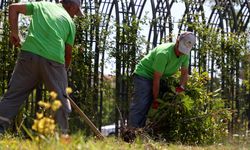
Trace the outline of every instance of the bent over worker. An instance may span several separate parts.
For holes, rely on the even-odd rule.
[[[152,105],[154,109],[158,109],[158,103],[157,99],[159,94],[160,80],[163,76],[168,77],[176,73],[181,68],[181,76],[179,84],[176,88],[176,92],[180,92],[184,91],[184,87],[188,79],[189,54],[192,48],[195,43],[196,39],[195,35],[191,32],[184,32],[178,37],[176,43],[168,43],[162,44],[156,47],[151,51],[138,63],[134,72],[134,93],[132,101],[130,103],[129,114],[129,118],[128,123],[129,127],[137,128],[141,128],[145,126],[146,120],[147,115],[151,105]]]

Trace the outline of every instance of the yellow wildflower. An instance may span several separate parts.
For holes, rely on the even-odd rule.
[[[50,120],[49,118],[45,118],[45,126],[46,128],[50,126],[51,125]]]
[[[37,126],[38,128],[38,121],[39,120],[35,119],[33,124],[32,127],[33,130],[37,131],[38,130]]]
[[[51,107],[53,111],[55,111],[60,108],[62,104],[61,103],[59,100],[55,100],[52,104],[52,106]]]
[[[46,108],[44,109],[49,109],[51,105],[50,104],[49,102],[39,101],[38,104],[40,106]]]
[[[55,131],[54,130],[56,126],[55,124],[51,124],[49,128],[51,131]]]
[[[37,135],[37,137],[35,137],[35,141],[38,142],[40,141],[40,139]]]
[[[43,133],[44,129],[45,119],[43,117],[40,121],[39,119],[38,126],[38,131],[39,133]]]
[[[44,114],[43,116],[43,113],[36,113],[37,119],[39,119],[43,118]]]
[[[34,120],[34,124],[38,125],[36,124],[38,124],[38,120],[36,119]]]
[[[32,127],[33,130],[36,131],[37,131],[37,124],[33,124]]]
[[[46,123],[50,124],[50,121],[51,119],[47,117],[45,118],[46,122]]]
[[[57,93],[53,91],[52,92],[51,90],[50,95],[52,99],[56,99],[57,97]]]
[[[44,101],[40,101],[39,100],[38,105],[43,107],[45,102]]]
[[[72,88],[68,87],[66,89],[66,93],[69,94],[73,93],[72,92]]]
[[[44,134],[49,134],[50,132],[49,128],[45,128],[44,130]]]
[[[49,109],[51,106],[51,104],[49,103],[44,103],[44,107],[45,109]]]
[[[55,123],[54,119],[50,119],[50,123],[53,124]]]

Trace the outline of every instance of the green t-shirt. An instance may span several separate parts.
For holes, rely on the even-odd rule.
[[[180,67],[188,67],[189,63],[189,56],[187,55],[182,55],[178,58],[175,53],[174,50],[175,43],[169,43],[165,44],[162,44],[156,47],[145,56],[137,65],[135,70],[135,74],[142,76],[149,79],[153,79],[153,75],[155,71],[162,73],[163,73],[163,76],[168,77],[172,75],[177,72]]]
[[[38,55],[53,61],[64,64],[65,62],[65,45],[66,43],[73,46],[74,42],[75,32],[76,32],[75,25],[72,19],[65,9],[63,8],[62,4],[58,4],[49,2],[31,2],[26,5],[26,9],[27,11],[26,15],[32,15],[32,20],[30,24],[29,31],[26,39],[21,48],[22,50],[31,52]]]

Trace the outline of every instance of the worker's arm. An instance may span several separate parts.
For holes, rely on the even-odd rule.
[[[180,83],[179,82],[180,86],[183,86],[183,88],[186,84],[188,80],[188,68],[184,67],[181,68],[181,72]]]
[[[9,7],[9,17],[10,33],[10,42],[17,47],[20,47],[20,40],[18,28],[18,19],[19,13],[26,14],[26,5],[24,4],[18,3],[14,3],[16,4],[11,4]]]
[[[72,46],[68,44],[65,44],[65,68],[68,69],[71,62],[72,56]]]
[[[179,93],[185,91],[185,87],[184,87],[186,84],[188,80],[188,68],[184,67],[182,67],[181,70],[181,75],[179,85],[180,86],[176,87],[176,93]]]
[[[158,108],[158,101],[157,100],[159,92],[160,85],[160,81],[162,74],[163,73],[158,72],[154,72],[153,85],[153,108],[156,109]]]

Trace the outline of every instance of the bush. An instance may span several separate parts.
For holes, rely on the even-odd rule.
[[[225,137],[227,133],[227,124],[230,119],[230,111],[224,107],[224,102],[221,98],[217,98],[220,93],[220,89],[213,92],[207,92],[206,85],[208,80],[209,80],[207,72],[200,74],[194,70],[192,75],[189,80],[186,86],[186,91],[175,95],[175,88],[178,84],[179,80],[178,79],[179,74],[173,77],[170,77],[164,80],[165,82],[165,86],[167,85],[166,91],[159,100],[159,108],[156,110],[150,110],[149,114],[148,119],[147,129],[151,129],[153,137],[157,138],[164,139],[169,142],[180,142],[184,144],[210,144],[221,141]]]

